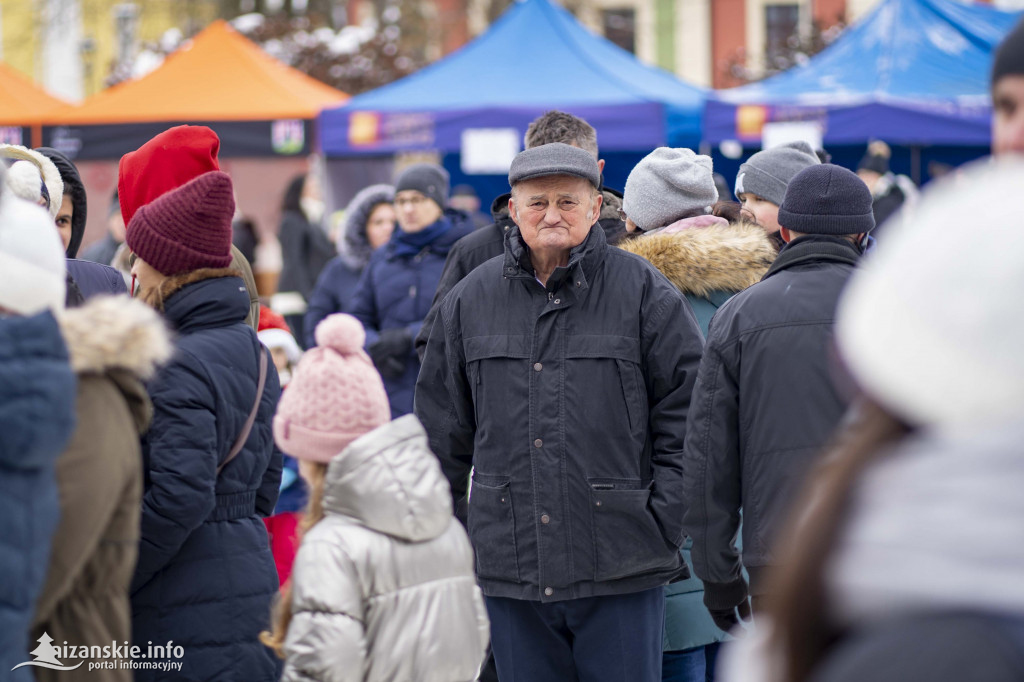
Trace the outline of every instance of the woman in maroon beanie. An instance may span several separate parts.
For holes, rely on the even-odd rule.
[[[271,435],[271,421],[280,392],[277,374],[252,329],[245,324],[250,302],[240,272],[229,268],[234,202],[230,178],[220,170],[204,173],[136,210],[127,228],[126,242],[136,258],[132,268],[142,299],[161,312],[175,333],[175,355],[147,386],[155,409],[152,424],[143,441],[145,481],[139,555],[132,587],[133,644],[144,647],[173,641],[182,657],[171,657],[170,671],[136,670],[136,680],[175,679],[258,682],[278,679],[280,668],[274,656],[257,639],[268,625],[271,602],[279,586],[262,518],[273,513],[283,462]]]

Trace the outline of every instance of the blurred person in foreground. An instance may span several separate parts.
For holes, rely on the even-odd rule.
[[[374,251],[388,243],[395,229],[394,186],[379,183],[365,188],[353,197],[345,211],[344,224],[338,247],[339,253],[324,268],[317,280],[316,286],[310,298],[304,322],[306,348],[315,346],[314,332],[318,323],[328,315],[346,311],[353,293]]]
[[[466,522],[476,553],[476,572],[487,601],[498,677],[504,682],[660,682],[666,584],[690,576],[682,556],[682,450],[692,387],[703,343],[696,319],[683,296],[647,260],[608,245],[599,221],[602,200],[599,165],[591,152],[560,142],[521,151],[511,165],[509,211],[515,223],[505,242],[505,255],[476,268],[444,298],[430,334],[416,393],[416,409],[451,485],[455,509]]]
[[[503,254],[506,233],[515,225],[508,206],[511,195],[507,193],[495,199],[490,207],[494,223],[478,229],[455,244],[446,260],[432,305],[420,333],[416,338],[416,349],[421,360],[426,347],[427,338],[442,300],[453,287],[474,269],[488,260]],[[605,161],[599,158],[597,135],[593,127],[583,119],[554,109],[532,121],[524,136],[524,150],[551,143],[564,143],[583,149],[592,155],[598,164],[599,172],[603,172]],[[614,245],[626,236],[625,226],[618,212],[621,207],[622,194],[604,186],[602,175],[601,187],[602,203],[598,224],[605,231],[607,244]]]
[[[14,195],[1,179],[6,169],[0,168],[0,297],[0,457],[0,514],[4,520],[4,531],[0,535],[0,665],[5,681],[32,682],[32,667],[13,668],[30,659],[30,630],[37,600],[43,588],[54,533],[59,520],[59,498],[54,466],[75,428],[76,379],[70,365],[68,351],[56,318],[64,306],[66,292],[65,253],[50,216],[45,210]]]
[[[1024,247],[1013,211],[1005,202],[1024,183],[1024,164],[1016,160],[974,167],[956,181],[934,183],[925,193],[914,215],[898,224],[853,277],[840,303],[836,331],[837,349],[862,397],[794,508],[782,563],[773,574],[774,597],[753,636],[725,650],[721,679],[731,682],[904,682],[1017,681],[1024,669],[1024,532],[1020,529],[1024,511],[1024,456],[1020,444],[1024,435],[1024,322],[1011,311],[1024,294]],[[971,239],[960,238],[966,224],[972,225]]]
[[[820,450],[846,410],[848,401],[837,391],[830,373],[829,347],[838,297],[863,254],[866,236],[874,227],[870,191],[854,173],[832,164],[813,164],[791,179],[777,216],[786,245],[759,282],[730,298],[713,317],[694,391],[686,438],[686,454],[683,480],[686,500],[685,531],[693,541],[692,555],[695,574],[704,581],[704,602],[719,628],[729,631],[760,608],[768,589],[765,573],[782,557],[776,550],[776,534],[793,493],[818,456]],[[742,520],[742,552],[735,544]],[[749,586],[741,570],[749,572]]]
[[[231,267],[231,222],[235,207],[231,179],[223,172],[210,170],[138,208],[127,226],[126,242],[137,258],[131,270],[139,285],[139,298],[160,312],[175,333],[175,356],[147,385],[154,409],[153,421],[143,441],[144,487],[139,556],[132,585],[133,641],[175,641],[187,651],[180,674],[137,669],[137,680],[181,678],[251,682],[278,680],[281,666],[259,640],[279,584],[263,518],[272,514],[278,497],[282,460],[272,441],[271,420],[280,392],[277,372],[255,331],[246,325],[250,299],[239,271]]]

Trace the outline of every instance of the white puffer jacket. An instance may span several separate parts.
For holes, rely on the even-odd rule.
[[[325,517],[304,537],[293,567],[292,618],[285,642],[286,664],[283,681],[468,682],[475,680],[489,641],[489,623],[473,569],[473,555],[466,533],[452,515],[450,490],[437,461],[429,449],[425,432],[416,417],[409,414],[356,440],[329,463],[323,501]]]

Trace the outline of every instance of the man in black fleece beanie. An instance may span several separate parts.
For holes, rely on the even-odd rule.
[[[993,107],[992,130],[992,154],[997,155],[1008,153],[1024,153],[1024,21],[1021,21],[999,46],[994,57],[991,80]]]

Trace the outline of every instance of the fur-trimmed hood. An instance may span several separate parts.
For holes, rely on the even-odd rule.
[[[158,367],[169,359],[173,351],[168,329],[156,311],[139,301],[123,296],[99,296],[91,298],[81,307],[64,311],[59,318],[60,328],[69,352],[71,366],[76,374],[103,373],[117,369],[125,369],[143,381],[150,378]]]
[[[226,268],[203,268],[167,277],[156,288],[140,293],[140,299],[162,313],[165,301],[187,285],[204,280],[228,277],[238,277],[244,279],[243,273],[239,269],[232,267]]]
[[[739,292],[760,280],[778,255],[762,228],[749,223],[741,222],[727,225],[716,225],[673,232],[660,232],[629,239],[619,244],[620,248],[645,258],[667,277],[683,293],[705,298],[714,291]]]

